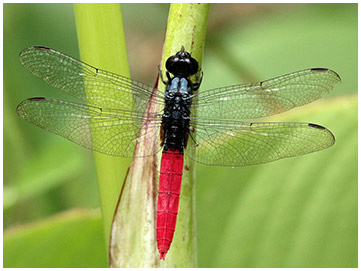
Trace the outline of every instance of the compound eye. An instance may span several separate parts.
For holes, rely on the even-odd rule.
[[[190,76],[194,74],[198,71],[198,62],[193,58],[191,56],[188,52],[184,52],[180,51],[176,55],[169,57],[166,63],[166,68],[168,71],[176,76],[186,77]]]
[[[190,57],[189,62],[189,69],[190,75],[195,75],[193,74],[197,73],[198,69],[198,63],[194,58]]]

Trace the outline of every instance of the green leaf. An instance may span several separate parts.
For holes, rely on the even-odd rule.
[[[307,106],[307,111],[301,108],[290,112],[287,116],[271,118],[275,121],[296,121],[317,119],[316,123],[322,124],[331,130],[336,138],[336,144],[328,150],[295,158],[286,159],[262,165],[234,169],[220,168],[209,173],[209,169],[199,165],[198,174],[198,221],[200,254],[202,266],[223,267],[349,267],[357,267],[357,119],[357,96],[349,97],[320,102]]]
[[[85,165],[81,154],[76,147],[70,145],[65,145],[60,148],[55,144],[49,144],[49,146],[39,149],[39,153],[33,159],[24,161],[22,168],[14,182],[4,186],[4,208],[10,208],[19,202],[40,196],[48,191],[69,181],[69,179],[74,178],[80,170],[84,170]],[[57,165],[63,165],[60,167]]]
[[[12,228],[4,232],[4,267],[11,268],[64,268],[107,267],[107,256],[104,250],[104,241],[102,231],[102,224],[100,215],[98,211],[89,211],[82,209],[69,211],[40,221]]]

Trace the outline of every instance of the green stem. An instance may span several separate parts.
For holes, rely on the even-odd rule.
[[[129,71],[123,27],[120,4],[74,4],[74,8],[80,54],[83,61],[99,68],[110,71],[129,77]],[[94,158],[97,172],[98,184],[106,244],[108,250],[109,238],[114,212],[127,168],[130,162],[129,159],[120,158],[94,153]],[[122,99],[123,94],[119,91],[119,99]]]
[[[180,50],[182,45],[198,62],[201,67],[205,41],[209,10],[210,4],[171,4],[164,47],[162,65],[165,72],[165,62],[169,56],[173,55]],[[195,167],[193,161],[188,158],[189,156],[185,155],[184,167],[177,223],[173,242],[164,262],[162,267],[197,267],[196,222],[195,193]],[[195,151],[193,140],[188,140],[187,152]],[[193,117],[197,112],[192,112]]]
[[[194,3],[190,4],[171,4],[164,46],[162,65],[164,71],[164,65],[167,58],[180,50],[182,45],[184,46],[186,51],[191,52],[192,56],[198,61],[201,67],[205,42],[209,10],[210,4],[197,4]]]

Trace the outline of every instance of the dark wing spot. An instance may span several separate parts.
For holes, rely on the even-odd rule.
[[[319,129],[323,130],[327,129],[324,127],[316,124],[310,123],[309,123],[308,126]]]
[[[320,71],[328,71],[328,69],[326,68],[311,68],[311,71],[317,71],[315,72]]]
[[[52,50],[50,48],[42,46],[33,46],[34,49],[42,50],[46,50],[47,51]]]
[[[26,100],[33,101],[45,100],[45,97],[33,97]]]

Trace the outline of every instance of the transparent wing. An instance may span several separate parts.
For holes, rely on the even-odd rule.
[[[160,116],[156,114],[148,113],[145,117],[143,112],[138,112],[103,108],[71,102],[50,98],[39,97],[25,100],[18,105],[17,112],[24,119],[44,129],[68,139],[83,147],[97,151],[106,154],[125,157],[133,157],[137,139],[141,140],[143,136],[152,137],[159,137],[158,128],[160,124]],[[145,155],[151,155],[150,148],[145,150]],[[146,125],[148,129],[141,129]]]
[[[334,144],[334,137],[327,129],[313,124],[301,123],[260,123],[240,122],[239,118],[256,118],[283,112],[287,110],[316,100],[325,92],[331,90],[334,84],[340,81],[340,77],[331,70],[319,68],[300,71],[257,83],[239,85],[200,92],[194,96],[193,106],[198,112],[198,119],[191,119],[191,125],[197,132],[197,157],[192,158],[204,164],[236,166],[263,163],[286,157],[301,155],[326,148]],[[115,156],[132,157],[137,138],[159,136],[158,130],[162,118],[153,107],[144,114],[149,102],[163,107],[164,93],[131,79],[95,68],[60,52],[42,46],[33,46],[20,53],[20,61],[25,68],[49,84],[64,91],[73,96],[95,106],[86,105],[49,98],[33,98],[23,101],[17,108],[18,114],[28,121],[45,129],[62,136],[84,147]],[[148,129],[142,129],[146,124]]]
[[[197,118],[233,119],[236,120],[243,119],[250,119],[268,116],[284,112],[298,106],[301,106],[319,99],[324,93],[328,93],[335,85],[341,81],[340,76],[335,72],[329,69],[321,68],[311,68],[284,75],[271,79],[255,83],[250,83],[212,89],[204,91],[201,90],[194,96],[193,107],[197,109]]]
[[[38,46],[34,46],[23,50],[20,54],[20,61],[23,66],[32,73],[52,86],[62,90],[71,95],[86,102],[88,104],[96,105],[102,107],[116,108],[126,110],[144,111],[151,95],[154,89],[153,98],[153,102],[162,104],[164,100],[164,94],[158,90],[139,82],[126,77],[96,68],[89,65],[58,51],[46,47]]]
[[[193,119],[191,125],[196,131],[196,151],[185,152],[194,160],[200,163],[209,165],[226,166],[243,166],[264,163],[276,160],[283,158],[301,155],[321,150],[329,147],[333,145],[335,141],[333,134],[325,128],[316,124],[304,123],[282,123],[260,122],[225,121],[210,119],[197,119],[196,123]],[[192,153],[196,154],[194,157]]]

